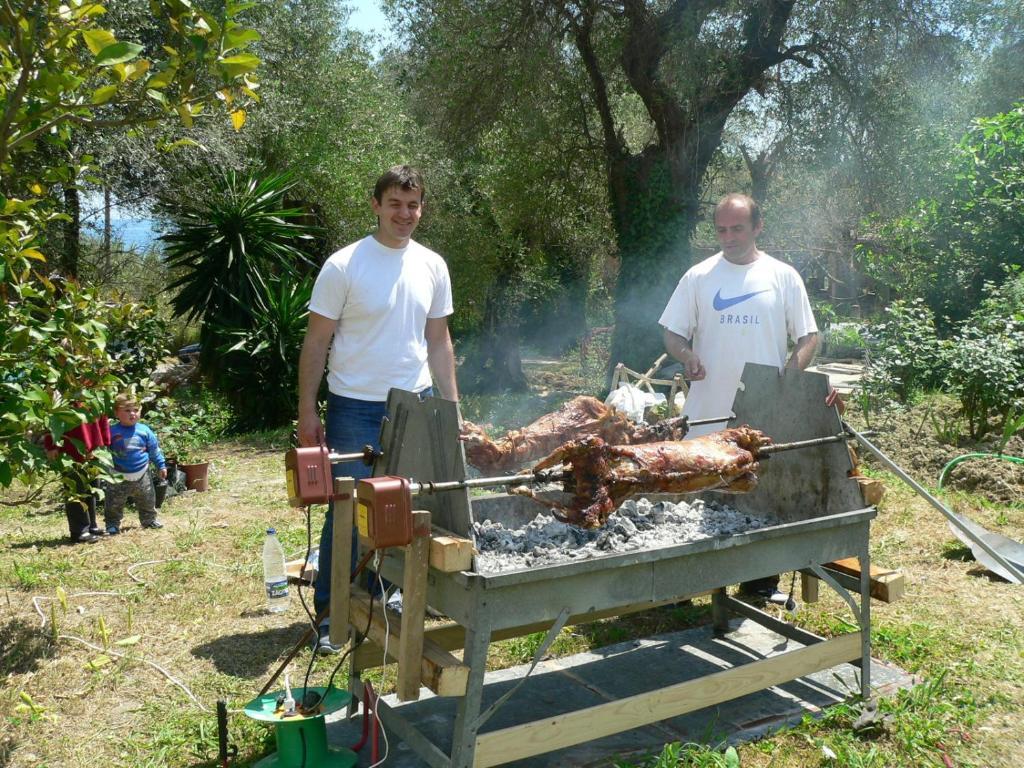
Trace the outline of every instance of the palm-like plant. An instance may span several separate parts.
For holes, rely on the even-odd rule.
[[[254,309],[250,324],[244,327],[217,325],[215,331],[218,341],[217,352],[220,370],[218,384],[231,400],[240,419],[246,428],[276,427],[287,423],[293,418],[295,409],[295,386],[298,376],[298,362],[308,317],[308,305],[312,289],[312,278],[297,280],[272,278],[267,281],[267,293]],[[260,397],[252,397],[256,391]]]
[[[216,327],[248,328],[254,311],[261,309],[269,292],[267,282],[275,276],[296,275],[301,264],[310,262],[299,246],[313,239],[318,229],[301,221],[306,211],[283,205],[284,196],[294,184],[289,174],[256,175],[227,170],[212,173],[209,193],[194,200],[163,200],[158,210],[172,222],[172,230],[160,237],[165,245],[165,258],[175,277],[167,289],[175,293],[171,303],[175,315],[204,321],[200,334],[203,365],[209,370],[213,349],[217,346]]]

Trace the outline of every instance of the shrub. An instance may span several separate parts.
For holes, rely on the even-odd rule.
[[[216,384],[233,404],[241,424],[247,428],[269,428],[287,424],[294,418],[297,406],[296,387],[298,376],[298,361],[306,329],[312,279],[302,281],[276,280],[268,283],[266,296],[252,308],[251,323],[240,327],[220,325],[215,328],[215,337],[223,340],[217,350],[221,368]]]
[[[1008,271],[1008,279],[1001,285],[985,283],[985,297],[979,306],[963,324],[953,342],[946,381],[948,389],[959,397],[972,439],[980,439],[992,430],[991,419],[997,419],[998,429],[1003,431],[1012,415],[1024,408],[1024,281],[1015,271]]]
[[[165,456],[174,456],[183,463],[202,458],[200,453],[208,445],[232,431],[236,419],[229,403],[220,395],[212,390],[187,387],[176,390],[173,396],[160,399],[144,416],[146,423],[156,432]]]
[[[920,298],[909,302],[897,301],[887,308],[885,320],[870,327],[870,365],[867,378],[869,387],[874,387],[875,394],[882,396],[889,392],[900,402],[907,403],[916,393],[941,386],[945,370],[945,347],[938,337],[933,313]]]

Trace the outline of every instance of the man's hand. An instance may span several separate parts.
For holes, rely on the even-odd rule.
[[[324,427],[318,415],[314,412],[311,413],[307,412],[299,415],[297,430],[298,440],[301,447],[312,447],[326,444],[326,439]]]
[[[168,475],[166,467],[164,468],[159,469],[158,474],[161,480],[166,480]]]
[[[704,366],[698,355],[691,352],[684,363],[685,372],[684,377],[690,381],[696,381],[703,380],[706,376],[706,371]]]
[[[702,380],[707,375],[704,366],[698,355],[692,351],[691,341],[665,328],[663,328],[663,340],[666,351],[684,366],[684,375],[687,380],[692,381]]]
[[[839,392],[835,387],[831,387],[830,390],[825,399],[825,406],[830,407],[835,406],[838,410],[839,415],[841,416],[845,413],[846,407],[845,403],[841,397]]]

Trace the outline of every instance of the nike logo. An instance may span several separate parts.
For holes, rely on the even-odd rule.
[[[713,299],[713,308],[717,311],[722,311],[741,303],[761,293],[767,292],[772,289],[765,289],[745,294],[730,298],[722,298],[720,288]]]

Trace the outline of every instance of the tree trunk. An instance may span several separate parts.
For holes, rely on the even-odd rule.
[[[81,215],[79,193],[76,187],[68,185],[64,189],[64,204],[65,212],[70,218],[63,224],[63,249],[61,265],[61,272],[70,279],[77,279],[78,275],[81,250],[80,238],[81,232]]]
[[[102,250],[102,260],[104,277],[109,278],[112,272],[112,261],[111,246],[112,232],[111,209],[111,194],[109,186],[104,186],[103,192],[104,194],[104,220]]]
[[[673,182],[666,153],[659,148],[649,148],[644,154],[627,158],[611,167],[610,184],[620,194],[613,194],[613,208],[615,216],[620,260],[615,299],[615,326],[609,363],[610,371],[619,362],[634,370],[646,371],[663,352],[662,333],[658,321],[677,283],[691,263],[690,240],[698,219],[699,187],[683,189]]]

